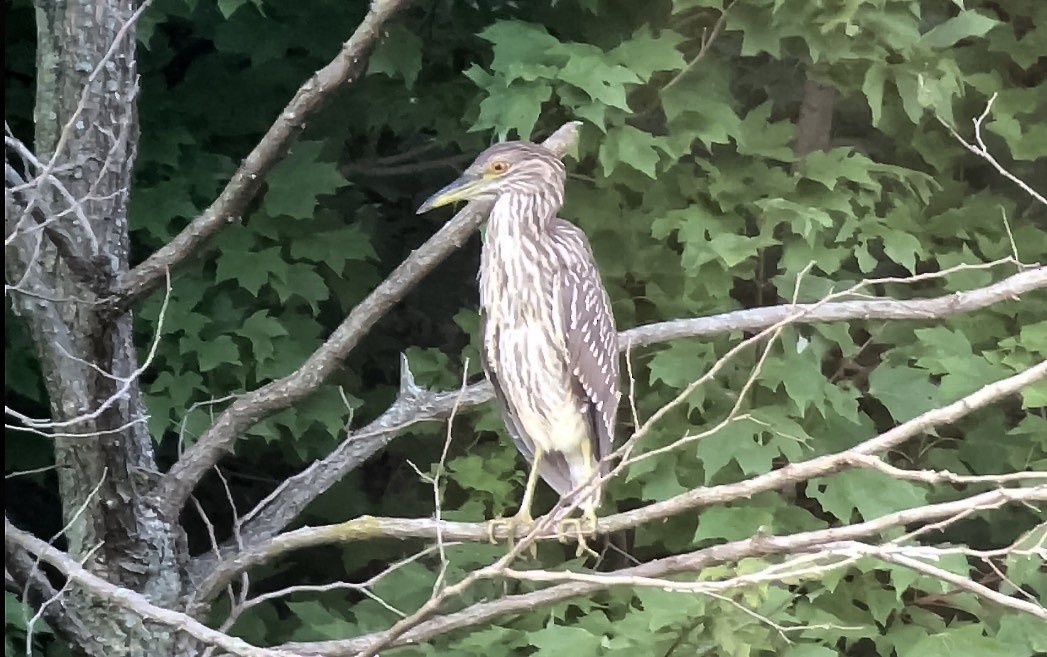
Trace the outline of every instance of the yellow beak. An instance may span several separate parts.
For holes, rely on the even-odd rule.
[[[476,197],[484,187],[485,179],[466,174],[442,188],[431,196],[418,208],[417,213],[421,214],[435,208],[461,201],[466,201]]]

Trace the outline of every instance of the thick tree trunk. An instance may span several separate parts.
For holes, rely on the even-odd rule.
[[[143,594],[158,606],[175,607],[183,592],[183,566],[187,555],[179,528],[163,521],[147,500],[155,464],[139,386],[133,379],[138,363],[132,339],[132,315],[108,313],[103,302],[111,281],[128,267],[127,201],[137,140],[135,30],[130,21],[135,6],[128,0],[40,0],[37,5],[38,58],[35,151],[44,163],[54,155],[56,184],[40,183],[38,199],[32,189],[23,200],[33,208],[34,231],[25,231],[7,250],[9,280],[24,280],[22,288],[32,294],[11,294],[13,306],[29,325],[39,354],[56,423],[89,415],[85,420],[54,428],[56,433],[92,435],[53,439],[70,554],[99,576]],[[194,647],[179,652],[174,638],[166,629],[143,625],[140,620],[74,589],[64,599],[68,627],[59,627],[79,654],[112,657],[194,654]],[[58,193],[61,184],[70,194]]]
[[[794,151],[800,158],[793,170],[802,170],[803,156],[816,151],[828,151],[830,146],[836,92],[834,87],[820,83],[812,76],[812,72],[808,70],[803,96],[797,123]]]

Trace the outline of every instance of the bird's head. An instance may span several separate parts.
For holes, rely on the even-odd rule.
[[[426,200],[417,210],[418,214],[455,202],[479,199],[494,199],[505,193],[550,194],[561,197],[565,175],[564,165],[553,152],[540,145],[524,141],[498,143],[482,152],[458,179],[445,186]]]

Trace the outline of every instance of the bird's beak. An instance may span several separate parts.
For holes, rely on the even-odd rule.
[[[432,195],[418,208],[417,213],[421,214],[432,209],[460,201],[469,200],[476,197],[478,192],[482,191],[485,182],[484,178],[467,173],[444,187]]]

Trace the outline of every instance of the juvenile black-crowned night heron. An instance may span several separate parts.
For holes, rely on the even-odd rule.
[[[565,167],[554,153],[529,141],[499,143],[482,152],[460,178],[435,193],[418,209],[419,213],[457,201],[485,198],[494,200],[481,257],[480,282],[483,367],[493,387],[510,437],[532,466],[519,512],[507,521],[511,537],[516,524],[533,522],[530,509],[538,475],[571,503],[576,503],[594,530],[601,494],[600,475],[606,475],[620,396],[617,334],[610,304],[588,242],[582,230],[556,216],[564,201]],[[588,483],[589,492],[578,490]]]

